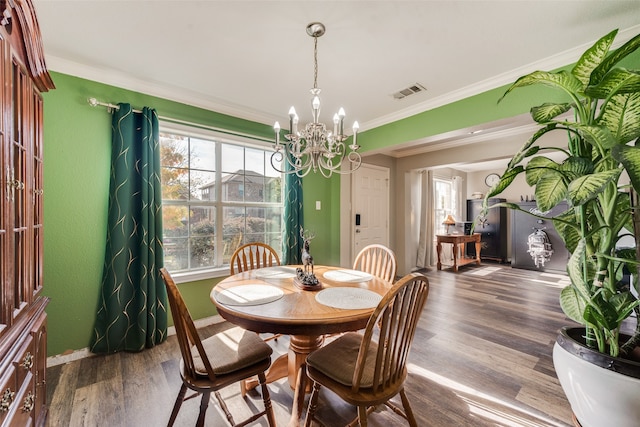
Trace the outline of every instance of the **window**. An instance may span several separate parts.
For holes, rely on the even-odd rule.
[[[457,212],[460,208],[455,204],[457,203],[456,190],[452,180],[444,179],[434,178],[433,182],[434,190],[434,204],[435,208],[434,225],[435,234],[446,234],[446,225],[442,224],[449,214],[453,215],[457,220]]]
[[[231,256],[237,247],[247,242],[265,242],[280,252],[282,235],[282,175],[271,166],[271,148],[226,136],[222,138],[215,135],[203,135],[183,130],[172,130],[162,126],[160,135],[162,178],[164,259],[165,267],[175,273],[183,273],[214,270],[228,264]]]

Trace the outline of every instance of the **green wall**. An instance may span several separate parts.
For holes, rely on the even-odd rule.
[[[121,89],[57,73],[51,73],[57,88],[45,94],[45,194],[44,207],[45,211],[44,266],[45,294],[52,299],[47,309],[49,334],[48,353],[54,355],[87,347],[91,336],[98,299],[103,264],[107,214],[111,133],[111,115],[102,107],[94,108],[88,105],[87,98],[93,97],[106,102],[128,102],[137,107],[148,105],[157,109],[161,115],[271,138],[272,132],[270,127]],[[208,297],[209,291],[219,279],[194,282],[179,286],[195,319],[215,314],[215,310]]]
[[[45,215],[44,260],[45,294],[52,299],[48,309],[48,353],[54,355],[87,347],[91,336],[101,280],[107,212],[111,131],[110,116],[103,107],[93,108],[88,105],[87,98],[93,97],[105,102],[127,102],[136,107],[149,106],[156,109],[159,115],[255,135],[271,139],[272,131],[270,126],[244,120],[182,104],[58,73],[51,73],[57,89],[44,94],[45,183],[44,202]],[[529,88],[517,91],[500,104],[495,103],[507,87],[502,87],[362,133],[360,141],[364,151],[392,145],[524,113],[542,99],[549,100],[549,93]],[[305,227],[317,233],[310,247],[315,260],[318,264],[340,264],[340,178],[338,174],[329,179],[311,173],[303,181]],[[179,285],[194,318],[210,317],[215,311],[207,295],[219,279],[194,282]],[[630,68],[640,69],[640,51],[625,63]],[[315,210],[315,201],[320,201],[323,209]]]

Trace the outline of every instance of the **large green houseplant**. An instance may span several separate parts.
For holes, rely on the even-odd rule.
[[[565,201],[570,208],[552,220],[571,255],[567,268],[571,283],[560,292],[561,307],[568,317],[584,326],[581,334],[586,346],[615,357],[627,357],[640,342],[640,321],[636,322],[635,333],[630,339],[620,340],[621,325],[634,313],[638,314],[640,302],[621,281],[625,264],[635,273],[637,256],[634,248],[619,248],[622,236],[634,234],[630,193],[640,191],[640,74],[638,70],[629,70],[618,66],[620,61],[640,47],[640,34],[615,50],[611,50],[617,29],[600,39],[586,51],[571,70],[552,72],[536,71],[520,78],[508,88],[502,98],[518,88],[534,85],[544,85],[563,91],[567,102],[546,103],[531,109],[531,116],[541,127],[512,158],[500,180],[486,195],[484,207],[489,210],[488,199],[499,194],[512,183],[518,175],[524,174],[528,185],[535,188],[535,198],[540,211],[545,212]],[[543,146],[541,139],[546,133],[560,131],[568,134],[566,146]],[[555,161],[544,155],[551,150],[563,153],[563,161]],[[513,209],[520,209],[516,203],[502,203],[491,207],[506,206]],[[569,398],[575,413],[574,402]],[[581,419],[584,426],[590,423]]]

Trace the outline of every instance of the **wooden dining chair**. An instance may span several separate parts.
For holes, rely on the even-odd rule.
[[[245,244],[239,247],[233,254],[230,261],[230,271],[231,275],[249,270],[272,266],[280,266],[280,260],[278,255],[272,247],[266,244],[258,242],[254,242]]]
[[[230,266],[230,275],[246,271],[260,268],[280,265],[280,260],[276,251],[270,246],[266,244],[258,242],[253,242],[242,245],[238,248],[231,257]],[[275,334],[263,339],[266,341],[277,339],[282,334]],[[245,391],[243,387],[243,396]]]
[[[402,278],[387,292],[371,315],[363,334],[353,332],[347,333],[309,355],[306,360],[306,367],[309,378],[313,381],[312,393],[309,401],[305,427],[310,426],[315,417],[319,392],[322,386],[326,387],[350,404],[357,406],[359,416],[348,425],[353,426],[359,423],[363,427],[367,426],[367,415],[374,410],[377,405],[384,404],[390,407],[398,414],[406,418],[411,426],[416,427],[417,424],[404,389],[404,384],[407,374],[406,363],[419,319],[428,295],[429,285],[427,278],[419,273],[412,273]],[[391,403],[390,399],[399,393],[404,410]],[[377,342],[372,339],[379,322],[380,328]]]
[[[353,265],[353,269],[365,272],[392,283],[394,282],[397,270],[397,264],[394,252],[386,246],[379,244],[372,244],[363,248],[356,257]]]
[[[272,350],[270,346],[262,341],[256,334],[237,327],[232,328],[201,341],[190,314],[174,281],[166,269],[161,267],[160,271],[164,281],[182,356],[180,371],[182,383],[167,426],[173,426],[183,401],[202,395],[199,414],[196,425],[203,426],[207,408],[213,391],[231,426],[244,426],[266,415],[269,427],[276,427],[275,418],[266,382],[265,371],[270,367]],[[236,425],[218,390],[257,375],[261,386],[264,410],[253,415],[243,422]],[[185,398],[188,388],[196,393]]]

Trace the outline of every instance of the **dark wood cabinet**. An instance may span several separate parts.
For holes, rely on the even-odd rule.
[[[507,262],[507,215],[506,208],[502,207],[489,209],[486,216],[481,215],[483,199],[471,199],[467,201],[467,220],[474,222],[474,233],[481,233],[481,259],[491,260],[501,262]],[[505,199],[493,198],[488,200],[490,206],[501,202],[505,202]],[[467,256],[472,256],[475,250],[467,245]]]
[[[533,270],[565,272],[570,253],[566,248],[563,241],[555,229],[553,223],[550,219],[544,219],[531,215],[526,212],[531,212],[546,218],[550,218],[558,215],[567,210],[567,203],[561,203],[549,211],[545,212],[539,211],[535,202],[522,202],[518,204],[525,212],[513,210],[511,224],[511,266],[515,268],[520,268]],[[548,238],[548,243],[552,253],[549,259],[543,263],[536,264],[529,250],[529,236],[538,229],[543,231]]]
[[[3,83],[0,89],[0,209],[0,424],[5,425],[44,425],[46,417],[46,306],[49,300],[42,295],[43,283],[43,204],[43,143],[42,139],[43,105],[41,93],[55,87],[45,67],[40,32],[31,0],[15,1],[0,0],[0,79]]]

